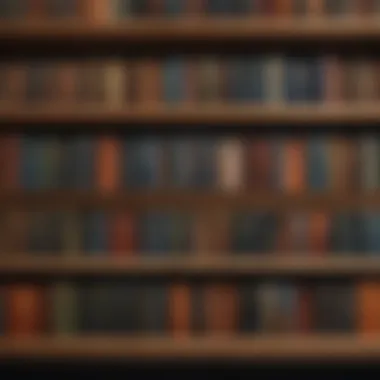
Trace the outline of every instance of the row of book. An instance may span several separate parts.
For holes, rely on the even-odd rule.
[[[102,193],[109,193],[127,189],[165,190],[169,189],[186,190],[213,189],[226,192],[269,191],[293,194],[327,191],[372,191],[380,188],[380,140],[377,134],[365,134],[356,138],[333,135],[316,134],[305,137],[298,136],[274,135],[267,137],[248,136],[244,138],[238,135],[220,136],[184,135],[170,136],[148,135],[137,137],[113,134],[99,135],[52,135],[2,134],[0,138],[0,188],[11,190],[17,189],[30,191],[59,189],[68,190],[93,190]]]
[[[318,212],[294,212],[283,215],[252,210],[227,215],[221,212],[205,212],[198,215],[176,212],[166,212],[154,210],[139,214],[119,210],[110,212],[95,211],[79,213],[57,212],[12,212],[1,216],[0,243],[0,256],[24,254],[52,256],[64,256],[87,255],[91,257],[131,257],[135,256],[178,257],[187,257],[195,255],[252,254],[268,255],[273,254],[323,256],[327,255],[376,256],[380,254],[380,212],[373,211],[328,213]]]
[[[87,333],[133,333],[172,334],[177,337],[192,334],[287,333],[320,333],[351,332],[380,333],[380,308],[378,304],[380,293],[380,283],[376,281],[339,282],[327,281],[304,283],[285,281],[251,281],[242,282],[210,281],[194,283],[180,281],[174,282],[165,281],[145,282],[121,279],[123,280],[97,280],[85,283],[63,282],[46,285],[27,283],[14,283],[2,286],[2,302],[0,331],[7,335],[25,336],[48,333],[64,334]]]
[[[319,56],[297,57],[281,55],[258,55],[246,54],[229,56],[204,56],[194,57],[182,56],[154,57],[132,60],[127,62],[90,60],[86,61],[45,61],[3,62],[0,66],[0,104],[49,102],[64,105],[78,106],[88,103],[96,103],[115,108],[137,104],[180,104],[222,101],[237,103],[255,102],[260,103],[339,101],[379,100],[380,96],[380,65],[378,60],[366,57],[346,58],[335,56]]]
[[[310,15],[336,16],[345,15],[370,15],[374,12],[380,12],[380,2],[376,0],[251,0],[43,0],[39,1],[27,0],[2,0],[0,8],[0,19],[47,18],[79,18],[94,23],[115,22],[132,18],[144,16],[148,17],[157,16],[165,17],[170,16],[175,16],[179,17],[193,14],[215,16],[223,15],[232,16],[246,16],[269,15],[273,16]]]

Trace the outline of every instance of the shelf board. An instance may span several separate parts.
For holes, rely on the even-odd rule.
[[[351,335],[343,336],[286,336],[280,337],[249,337],[241,338],[217,337],[195,338],[131,338],[119,337],[86,337],[28,338],[22,339],[0,338],[0,359],[7,359],[25,358],[30,359],[95,359],[99,360],[132,359],[136,360],[163,359],[201,359],[205,360],[216,359],[285,360],[322,360],[326,361],[341,360],[368,360],[380,358],[380,337],[367,337]]]
[[[0,257],[0,275],[11,275],[54,276],[58,275],[69,276],[75,275],[86,276],[117,276],[122,275],[145,276],[199,275],[204,276],[216,275],[229,276],[257,276],[268,275],[301,276],[314,276],[318,277],[331,276],[380,275],[380,256],[376,258],[363,255],[359,257],[336,257],[332,252],[330,257],[313,257],[311,252],[291,257],[291,253],[282,255],[278,254],[253,254],[235,255],[218,253],[218,257],[212,256],[208,253],[190,253],[186,255],[182,253],[172,253],[167,257],[156,258],[147,256],[142,253],[130,253],[123,257],[107,257],[107,254],[90,257],[80,252],[68,252],[65,257],[60,257],[60,253],[52,253],[44,255],[32,256],[32,254],[8,255],[4,252]]]
[[[62,210],[73,209],[89,209],[95,207],[100,207],[111,210],[122,207],[132,212],[136,212],[153,209],[180,210],[194,212],[201,212],[205,210],[222,210],[231,211],[252,208],[256,210],[270,210],[278,212],[284,212],[295,209],[318,210],[324,209],[330,211],[367,208],[380,208],[380,192],[346,193],[341,191],[318,193],[283,194],[281,193],[237,191],[224,192],[220,190],[191,191],[187,190],[158,190],[130,190],[102,193],[94,191],[48,190],[34,191],[0,191],[0,209],[6,209],[23,208],[32,210],[41,208]]]
[[[179,128],[189,125],[205,128],[205,124],[241,126],[289,125],[310,127],[319,124],[353,126],[362,127],[362,123],[380,123],[380,103],[329,104],[281,105],[234,105],[223,103],[214,105],[170,106],[151,105],[126,107],[122,109],[110,109],[97,104],[85,105],[80,107],[60,105],[62,106],[46,104],[27,107],[12,105],[0,105],[0,126],[6,127],[10,124],[20,124],[27,127],[36,127],[47,126],[52,129],[64,123],[66,129],[71,126],[77,130],[79,124],[85,124],[90,127],[103,124],[109,128],[109,124],[121,125],[126,128],[134,127],[138,124],[148,124],[158,128],[165,124],[174,125]]]
[[[276,17],[228,18],[209,18],[196,16],[173,19],[154,19],[144,18],[100,25],[91,24],[81,21],[35,21],[23,20],[19,22],[0,22],[0,42],[7,41],[15,42],[22,41],[41,41],[81,43],[91,43],[111,42],[134,43],[161,41],[161,43],[170,42],[205,41],[214,42],[264,40],[288,40],[292,41],[307,40],[313,40],[326,41],[335,39],[350,43],[354,40],[380,39],[380,17],[358,17],[332,18],[320,17],[296,18]]]

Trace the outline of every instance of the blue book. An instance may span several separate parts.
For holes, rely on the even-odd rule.
[[[159,186],[162,178],[162,144],[160,140],[152,137],[152,138],[137,139],[132,141],[127,141],[125,145],[124,158],[124,183],[126,187],[139,188],[150,188]]]
[[[176,138],[168,143],[169,169],[169,178],[170,186],[184,188],[190,188],[194,183],[194,175],[195,171],[194,164],[194,156],[195,152],[193,138],[182,137],[180,138]]]
[[[87,135],[89,136],[80,136],[76,138],[74,143],[75,145],[74,151],[75,149],[74,184],[75,188],[83,190],[88,190],[93,188],[95,180],[95,160],[96,142],[94,137]]]
[[[41,172],[41,150],[42,146],[40,137],[29,136],[25,135],[22,139],[21,144],[21,168],[20,172],[21,176],[20,181],[22,188],[26,190],[36,190],[40,189],[41,181],[40,182]]]
[[[230,0],[206,0],[206,12],[209,13],[217,15],[220,14],[227,14],[231,11],[232,5],[232,1]]]
[[[186,0],[164,0],[164,11],[166,15],[179,15],[185,12],[185,10]]]
[[[325,138],[319,137],[313,137],[308,141],[307,152],[307,183],[310,189],[317,191],[324,190],[328,185],[329,164],[328,161],[327,142]]]
[[[163,212],[149,212],[141,217],[140,221],[139,236],[139,245],[140,249],[143,254],[164,255],[172,251],[172,226],[171,215]]]
[[[322,64],[316,59],[305,57],[299,58],[289,57],[285,59],[285,70],[284,87],[286,100],[290,102],[300,102],[321,100],[322,95],[322,78],[323,74],[322,69]]]
[[[109,224],[106,215],[102,212],[88,212],[83,215],[83,249],[86,254],[91,255],[102,255],[106,253],[108,249],[108,226]]]
[[[370,255],[375,255],[375,256],[380,254],[380,216],[378,212],[373,211],[369,212],[362,213],[361,225],[362,235],[363,240],[361,249],[363,253]]]
[[[194,156],[193,160],[194,164],[194,177],[193,181],[194,187],[199,188],[210,188],[214,186],[216,182],[216,178],[217,174],[216,169],[216,143],[214,139],[210,138],[205,138],[201,137],[194,141]]]
[[[163,97],[165,102],[170,103],[178,103],[184,100],[186,96],[186,62],[180,58],[176,57],[165,60],[163,66]]]

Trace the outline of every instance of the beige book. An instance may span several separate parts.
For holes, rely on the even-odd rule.
[[[243,180],[244,172],[243,167],[244,157],[243,142],[237,138],[227,138],[218,142],[217,151],[218,179],[218,188],[224,191],[240,191],[243,187]]]
[[[127,93],[128,85],[127,68],[125,64],[121,61],[117,61],[113,62],[108,62],[106,68],[106,77],[105,81],[106,91],[106,102],[109,108],[121,109],[128,105],[127,98]]]
[[[266,60],[264,67],[264,98],[267,103],[272,104],[282,104],[284,100],[284,59],[280,56],[271,56]]]

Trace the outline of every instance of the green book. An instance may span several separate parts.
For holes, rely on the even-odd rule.
[[[77,332],[78,328],[77,298],[77,293],[75,287],[75,285],[70,282],[60,282],[53,285],[52,292],[51,310],[52,316],[52,329],[55,334],[73,334]]]

